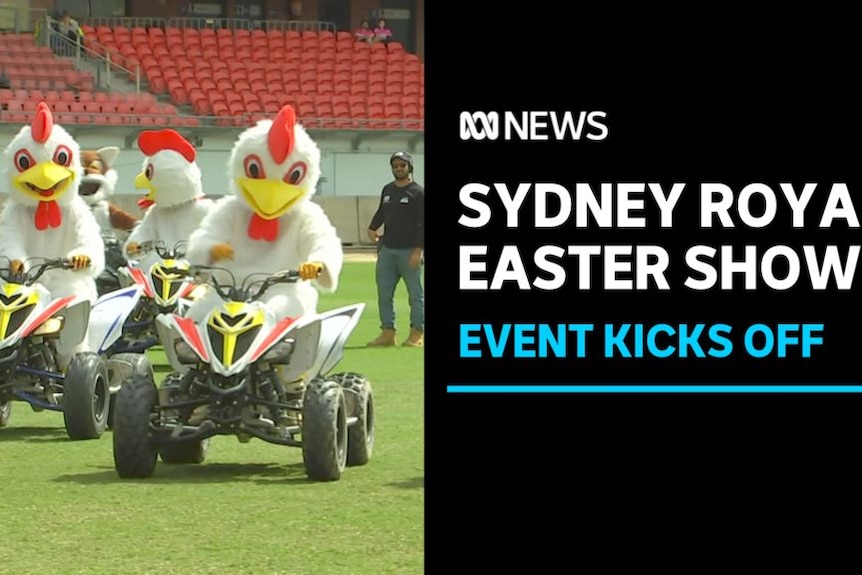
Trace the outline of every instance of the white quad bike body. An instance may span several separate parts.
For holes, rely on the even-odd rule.
[[[177,313],[159,314],[156,319],[159,340],[174,371],[156,392],[154,384],[141,377],[130,389],[118,412],[128,410],[129,431],[119,429],[122,448],[115,443],[115,460],[119,474],[124,477],[145,476],[154,472],[156,451],[167,462],[201,462],[205,453],[208,438],[215,435],[234,435],[243,443],[255,437],[271,443],[302,447],[308,477],[319,480],[337,480],[345,466],[367,464],[373,443],[373,401],[370,383],[361,374],[328,374],[343,358],[345,344],[360,318],[366,304],[358,303],[323,312],[279,319],[259,298],[270,285],[299,281],[297,272],[281,272],[251,285],[264,284],[258,290],[210,285],[223,298],[199,324]],[[139,450],[144,434],[149,432],[153,449],[144,456],[123,455],[117,449]],[[153,411],[159,414],[153,430]]]
[[[0,377],[0,427],[7,425],[10,417],[12,401],[27,402],[35,411],[50,410],[63,412],[68,435],[73,439],[94,439],[100,437],[108,423],[110,396],[119,389],[109,387],[106,366],[98,355],[90,352],[80,352],[69,358],[61,358],[60,350],[74,350],[85,338],[91,311],[90,301],[76,294],[55,298],[45,286],[37,280],[48,269],[67,269],[72,266],[67,258],[46,259],[32,258],[40,263],[15,274],[8,268],[0,268]]]

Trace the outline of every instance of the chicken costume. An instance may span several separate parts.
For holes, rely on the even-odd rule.
[[[148,241],[162,241],[168,249],[172,249],[177,242],[188,239],[190,235],[198,226],[213,204],[212,200],[203,197],[201,172],[195,161],[196,151],[192,144],[171,128],[155,131],[143,131],[138,138],[138,146],[147,157],[143,163],[143,171],[135,178],[135,187],[148,190],[148,194],[137,203],[140,207],[147,210],[141,221],[124,243],[124,254],[133,259],[141,244]],[[155,252],[150,252],[140,263],[146,269],[159,258]]]
[[[104,270],[104,246],[95,217],[78,192],[82,177],[79,145],[62,126],[55,125],[50,108],[43,102],[38,105],[32,124],[21,129],[5,150],[0,171],[0,181],[9,193],[0,215],[0,257],[9,258],[12,271],[21,270],[28,258],[70,258],[75,269],[47,271],[39,280],[55,298],[76,294],[95,304],[97,293],[95,278]],[[61,366],[65,368],[74,353],[87,350],[86,332],[83,341],[74,348],[57,347]]]
[[[294,109],[289,105],[282,108],[274,120],[263,120],[240,134],[229,159],[229,176],[232,195],[222,199],[191,236],[187,257],[193,265],[213,265],[230,269],[239,283],[251,273],[271,273],[291,269],[297,269],[304,281],[272,286],[262,299],[279,318],[316,312],[319,291],[330,292],[336,290],[343,259],[342,245],[335,228],[320,206],[310,201],[320,177],[320,150],[301,125],[297,123]],[[188,315],[195,321],[201,321],[217,302],[218,296],[211,290],[189,307]]]
[[[118,147],[109,146],[96,150],[81,150],[81,159],[83,174],[79,193],[91,208],[102,231],[103,237],[116,239],[121,241],[125,240],[138,222],[138,218],[121,209],[109,200],[114,193],[118,177],[116,170],[112,166],[120,151]]]

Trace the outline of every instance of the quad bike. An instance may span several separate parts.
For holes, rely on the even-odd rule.
[[[90,307],[89,300],[73,295],[55,299],[38,280],[47,271],[54,269],[71,269],[72,261],[66,258],[30,258],[21,272],[13,273],[7,259],[4,267],[0,267],[0,374],[0,428],[8,425],[13,401],[27,402],[35,411],[50,410],[63,412],[65,427],[70,439],[98,439],[105,430],[109,415],[110,396],[118,389],[109,385],[106,365],[98,354],[86,352],[76,354],[64,372],[59,368],[57,352],[58,344],[71,348],[82,340],[87,329]]]
[[[133,376],[152,377],[154,371],[144,355],[148,349],[158,344],[155,317],[160,313],[175,311],[182,312],[190,302],[195,285],[188,276],[189,263],[183,259],[186,241],[179,242],[169,249],[162,241],[142,243],[138,251],[141,257],[155,251],[159,259],[150,265],[146,272],[134,261],[117,267],[119,282],[124,286],[100,295],[90,314],[90,329],[88,333],[90,348],[102,357],[108,366],[110,387],[118,389],[122,382]],[[116,395],[112,395],[108,427],[113,429],[113,418]]]
[[[120,283],[124,286],[99,296],[93,309],[90,322],[90,344],[92,349],[109,356],[121,353],[132,353],[141,354],[158,342],[155,318],[159,313],[183,312],[193,297],[192,292],[196,287],[188,275],[189,264],[184,258],[186,241],[179,242],[172,248],[167,248],[162,241],[142,243],[139,249],[142,256],[155,251],[160,258],[145,271],[134,261],[118,268]]]
[[[364,310],[362,302],[329,311],[279,319],[259,300],[271,285],[297,282],[300,276],[294,271],[248,276],[239,286],[228,269],[201,266],[192,269],[223,299],[200,324],[178,314],[162,314],[157,317],[159,336],[175,373],[169,374],[158,389],[151,377],[135,376],[124,381],[117,396],[113,440],[115,468],[121,477],[148,477],[154,472],[158,454],[165,463],[200,463],[205,459],[209,438],[216,435],[234,435],[243,443],[255,437],[274,444],[301,447],[307,476],[313,480],[330,481],[339,479],[345,466],[365,465],[371,457],[374,434],[374,410],[371,383],[358,373],[327,374],[342,358],[344,345]],[[232,284],[218,282],[216,270],[230,276]]]

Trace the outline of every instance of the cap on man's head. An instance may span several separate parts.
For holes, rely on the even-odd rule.
[[[413,162],[412,156],[408,152],[402,151],[396,151],[390,158],[390,166],[395,159],[400,159],[408,163],[412,168]]]

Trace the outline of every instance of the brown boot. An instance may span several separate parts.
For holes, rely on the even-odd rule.
[[[397,345],[396,334],[395,330],[390,328],[384,328],[378,337],[366,344],[369,347],[389,347]]]
[[[424,332],[420,330],[415,328],[411,328],[410,334],[407,340],[403,344],[403,346],[408,347],[422,347],[424,344]]]

